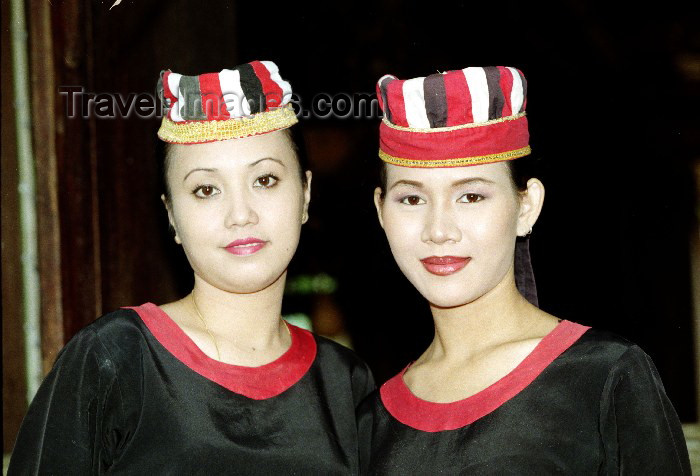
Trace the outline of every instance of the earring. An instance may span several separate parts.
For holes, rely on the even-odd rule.
[[[525,234],[521,235],[517,235],[522,238],[526,238],[530,236],[532,233],[532,227],[530,227],[528,231]]]

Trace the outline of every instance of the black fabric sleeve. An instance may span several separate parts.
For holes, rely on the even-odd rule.
[[[11,459],[8,474],[13,475],[38,474],[67,474],[76,475],[101,473],[108,468],[115,457],[115,453],[124,443],[126,432],[119,429],[123,427],[123,412],[118,380],[114,361],[93,330],[86,328],[77,334],[60,353],[53,368],[44,381],[31,404],[20,429]]]
[[[601,398],[600,428],[608,467],[602,473],[607,474],[626,474],[633,475],[646,474],[691,475],[688,452],[678,417],[665,392],[662,382],[652,361],[639,347],[633,346],[623,354],[610,371]]]
[[[364,361],[362,364],[361,371],[356,370],[353,374],[353,399],[355,403],[358,438],[359,474],[366,474],[366,472],[371,446],[371,420],[368,412],[371,407],[368,407],[367,402],[374,393],[376,388],[372,372]]]
[[[360,404],[357,410],[356,414],[358,429],[359,466],[361,475],[369,474],[369,467],[372,445],[372,437],[374,420],[373,411],[379,400],[379,395],[378,390],[375,390],[364,399]]]
[[[369,367],[365,362],[361,362],[361,364],[355,368],[352,374],[352,378],[353,400],[355,404],[355,408],[357,409],[366,397],[375,390],[376,387],[372,372]]]

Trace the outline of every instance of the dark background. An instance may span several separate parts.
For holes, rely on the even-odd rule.
[[[157,119],[67,119],[58,85],[83,85],[87,91],[116,93],[153,92],[162,68],[189,75],[217,71],[256,59],[275,61],[307,109],[316,93],[374,93],[376,79],[389,72],[403,79],[469,66],[507,65],[522,69],[528,81],[528,112],[533,153],[542,159],[541,176],[547,191],[544,210],[534,230],[531,246],[541,308],[559,317],[614,331],[638,343],[654,360],[683,422],[696,420],[690,243],[696,233],[694,168],[699,160],[700,56],[699,9],[688,2],[665,1],[647,7],[635,2],[560,1],[556,2],[430,2],[368,1],[307,3],[125,0],[110,10],[111,2],[72,1],[28,2],[34,92],[49,84],[54,103],[47,119],[56,127],[47,133],[55,151],[37,157],[37,170],[55,170],[56,178],[43,177],[55,186],[54,194],[60,242],[41,255],[54,257],[53,269],[43,261],[42,276],[58,275],[54,297],[43,297],[44,319],[55,318],[55,337],[63,342],[97,315],[120,306],[173,300],[189,292],[192,277],[180,249],[173,244],[159,197]],[[378,119],[309,119],[301,122],[314,175],[311,214],[289,276],[329,274],[338,284],[333,294],[290,296],[284,311],[312,314],[320,331],[347,331],[358,354],[368,362],[380,383],[418,356],[433,337],[429,308],[396,267],[372,206],[372,192],[376,184]],[[45,366],[56,357],[44,344]]]

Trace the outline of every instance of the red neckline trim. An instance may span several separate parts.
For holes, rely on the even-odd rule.
[[[490,413],[515,396],[531,383],[560,355],[578,340],[590,327],[564,320],[540,341],[533,351],[512,371],[487,388],[463,400],[447,403],[430,402],[419,398],[412,393],[403,380],[403,376],[410,365],[383,385],[380,390],[381,400],[391,415],[400,422],[415,429],[426,432],[434,432],[458,429],[470,424]]]
[[[310,332],[287,323],[292,340],[290,348],[277,359],[267,364],[257,367],[238,366],[220,362],[207,356],[177,324],[166,313],[153,303],[147,303],[140,306],[125,308],[134,310],[159,343],[169,352],[193,371],[233,392],[255,400],[261,400],[277,396],[287,390],[302,378],[310,368],[316,356],[316,341]]]

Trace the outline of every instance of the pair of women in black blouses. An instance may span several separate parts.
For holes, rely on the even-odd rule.
[[[436,336],[424,354],[375,391],[370,370],[352,351],[282,321],[280,313],[287,266],[295,252],[309,203],[311,174],[302,164],[289,130],[297,120],[288,102],[292,90],[272,62],[255,62],[230,70],[190,77],[165,71],[159,87],[169,108],[158,135],[168,143],[165,161],[166,190],[162,198],[175,234],[195,273],[194,291],[180,301],[158,306],[150,303],[111,312],[78,333],[64,348],[28,410],[13,453],[9,474],[437,474],[618,474],[689,474],[688,454],[678,420],[649,356],[624,339],[551,316],[527,301],[533,297],[525,241],[537,219],[545,196],[542,182],[527,173],[528,140],[525,79],[516,68],[471,68],[402,81],[387,75],[378,82],[378,95],[385,117],[380,128],[380,156],[386,164],[373,200],[398,266],[431,306]]]

